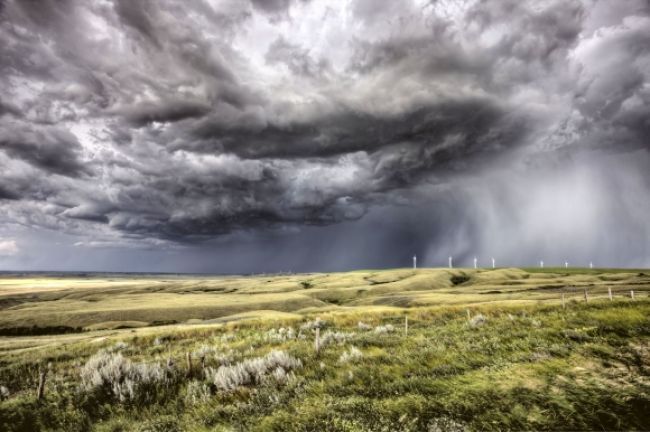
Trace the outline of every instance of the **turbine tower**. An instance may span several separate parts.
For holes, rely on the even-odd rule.
[[[565,261],[565,268],[568,268],[568,261]]]
[[[449,256],[448,261],[448,265],[450,269],[453,268],[453,257],[451,256]]]
[[[542,260],[540,260],[540,268],[544,268],[544,261]]]
[[[477,269],[477,257],[474,257],[474,269]]]
[[[415,254],[413,257],[413,269],[416,269],[417,267],[417,258]]]
[[[495,269],[495,259],[496,258],[492,257],[492,268]]]
[[[592,269],[593,269],[593,262],[590,262],[589,264],[589,268]]]

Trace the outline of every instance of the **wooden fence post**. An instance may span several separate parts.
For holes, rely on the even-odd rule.
[[[192,361],[191,354],[188,350],[188,352],[186,352],[187,372],[187,377],[190,377],[192,374]]]
[[[314,347],[316,354],[318,354],[320,350],[320,329],[318,326],[315,330],[315,338]]]
[[[631,289],[630,294],[631,300],[632,300],[636,299],[634,297],[634,291],[632,290]]]
[[[613,301],[612,293],[611,288],[612,287],[608,287],[608,292],[609,300],[612,301]]]
[[[471,313],[469,309],[467,309],[466,312],[467,313],[467,317],[468,321],[471,320]]]
[[[39,370],[39,378],[37,392],[37,400],[42,400],[44,396],[45,392],[46,376],[47,378],[48,369],[50,368],[50,364],[49,363],[47,368],[43,367],[42,366]]]
[[[585,287],[584,291],[584,295],[585,303],[588,303],[589,300],[588,295],[587,289]]]
[[[408,316],[405,316],[405,328],[404,326],[405,332],[405,336],[408,336]]]

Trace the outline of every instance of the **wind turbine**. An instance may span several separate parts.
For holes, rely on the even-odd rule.
[[[540,268],[544,268],[544,261],[542,260],[540,260]]]
[[[477,257],[474,257],[474,269],[477,269]]]
[[[417,267],[417,257],[415,254],[413,257],[413,269],[416,269]]]
[[[449,256],[448,261],[448,265],[450,269],[453,268],[453,257],[451,256]]]
[[[492,268],[495,269],[495,259],[496,258],[492,257]]]

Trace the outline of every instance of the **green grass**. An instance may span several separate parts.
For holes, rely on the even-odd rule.
[[[0,313],[2,325],[15,326],[23,322],[44,322],[55,314],[68,314],[72,321],[97,313],[87,326],[105,322],[107,312],[122,305],[125,321],[140,317],[143,309],[155,311],[146,321],[169,313],[176,320],[188,319],[201,307],[206,315],[191,324],[99,330],[68,334],[0,338],[0,384],[9,390],[10,398],[0,403],[0,430],[189,431],[342,431],[646,430],[650,429],[650,303],[647,278],[638,271],[569,274],[549,272],[539,274],[517,269],[478,270],[401,269],[393,271],[379,271],[244,278],[115,281],[97,280],[57,281],[62,286],[39,291],[38,284],[24,280],[33,297],[24,299],[13,284],[8,299],[19,299]],[[170,357],[175,365],[166,384],[154,386],[147,398],[121,402],[96,392],[80,391],[80,368],[97,351],[114,349],[116,342],[127,343],[119,352],[133,362],[165,364]],[[303,361],[286,384],[272,379],[226,392],[213,389],[206,399],[192,401],[190,381],[208,384],[203,377],[197,352],[203,346],[231,355],[234,362],[265,355],[277,348]],[[329,330],[349,333],[349,340],[314,351],[314,332],[303,330],[304,338],[275,341],[265,336],[269,330],[291,326],[297,333],[301,324],[318,316],[328,323],[321,336]],[[44,401],[36,401],[35,394],[39,369],[51,362]],[[392,324],[396,331],[382,334],[358,329],[358,321],[374,326]],[[343,364],[338,359],[354,345],[364,356]],[[466,312],[487,318],[482,325],[470,325]],[[193,353],[193,370],[188,377],[185,354]],[[450,277],[465,274],[468,280],[454,286]],[[219,366],[213,353],[206,358],[206,367]],[[404,316],[409,316],[409,335],[404,335]],[[583,289],[589,289],[590,303],[582,301]],[[615,301],[607,299],[607,287],[613,287]],[[560,305],[560,292],[566,292],[566,309]],[[637,293],[635,302],[625,296],[632,288]],[[300,281],[310,281],[308,289]]]

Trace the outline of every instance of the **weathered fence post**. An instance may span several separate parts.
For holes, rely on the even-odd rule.
[[[44,396],[45,392],[45,387],[47,374],[52,364],[48,364],[47,368],[42,366],[39,370],[39,378],[37,392],[37,400],[42,400]]]
[[[200,356],[201,368],[204,369],[205,369],[205,354],[201,354]]]
[[[608,292],[609,300],[612,301],[613,301],[612,292],[611,287],[608,287]]]
[[[315,338],[314,347],[316,354],[318,354],[320,350],[320,327],[317,327],[315,330]]]
[[[631,300],[634,300],[635,299],[634,295],[634,291],[632,290],[631,289],[630,294]]]
[[[585,303],[588,303],[589,300],[588,295],[587,289],[585,287],[584,292],[584,297]]]
[[[408,316],[405,316],[405,325],[404,329],[405,333],[405,336],[408,336]]]
[[[187,372],[187,377],[191,377],[192,373],[192,361],[191,354],[188,350],[188,352],[186,352]]]

